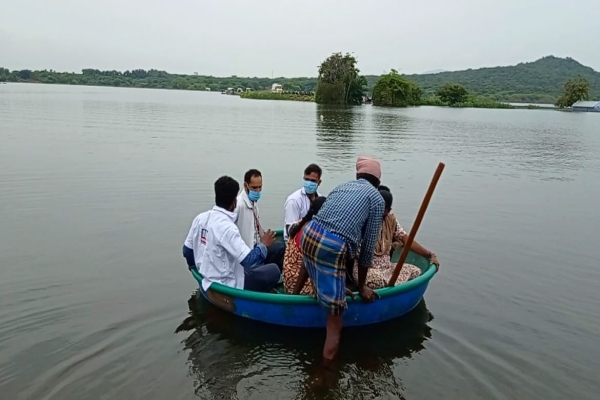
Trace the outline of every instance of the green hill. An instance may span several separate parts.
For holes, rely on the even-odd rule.
[[[512,66],[504,66],[427,74],[406,75],[409,79],[415,82],[426,92],[432,93],[441,86],[447,83],[459,83],[465,86],[471,93],[499,101],[553,103],[562,93],[564,83],[569,79],[581,75],[590,83],[590,93],[593,99],[600,99],[600,73],[589,67],[583,65],[571,58],[561,58],[553,56],[547,56],[533,62],[522,63]],[[379,76],[368,76],[369,87],[373,87]]]

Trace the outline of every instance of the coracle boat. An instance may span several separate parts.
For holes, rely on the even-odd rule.
[[[237,289],[216,283],[212,284],[208,291],[203,291],[201,283],[203,278],[197,271],[191,270],[192,274],[199,284],[199,290],[208,301],[217,307],[239,316],[267,323],[287,326],[313,328],[325,328],[327,316],[325,311],[314,297],[306,295],[297,295],[285,294],[282,283],[278,287],[278,293],[262,293]],[[420,276],[400,285],[375,290],[380,298],[369,304],[365,303],[356,292],[354,299],[347,295],[348,308],[343,315],[344,326],[361,326],[379,323],[397,318],[411,311],[421,301],[431,279],[437,273],[437,268],[425,258],[410,251],[405,262],[415,265],[420,268],[422,272]],[[392,262],[397,262],[400,256],[400,251],[395,250],[392,257]],[[277,240],[283,240],[283,231],[277,231]]]

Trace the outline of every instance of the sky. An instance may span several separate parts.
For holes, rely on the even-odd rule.
[[[85,67],[106,70],[157,69],[177,73],[223,76],[317,76],[317,66],[333,52],[352,52],[357,59],[359,68],[363,74],[382,74],[393,68],[407,74],[440,69],[453,70],[513,64],[535,60],[547,55],[568,56],[600,72],[600,0],[594,0],[424,0],[302,0],[211,0],[40,0],[18,1],[3,0],[0,4],[0,66],[12,69],[53,69],[59,71],[79,71]]]

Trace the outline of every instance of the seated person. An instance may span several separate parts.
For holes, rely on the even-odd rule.
[[[194,219],[183,247],[183,255],[187,262],[190,269],[197,269],[203,277],[202,286],[204,290],[208,290],[211,284],[215,282],[234,288],[262,292],[272,291],[278,283],[280,278],[280,271],[277,264],[264,264],[267,254],[267,247],[273,244],[275,240],[275,233],[269,230],[261,236],[260,241],[252,250],[245,244],[235,223],[236,198],[239,191],[239,183],[229,176],[222,176],[214,183],[215,197],[215,205],[211,210],[201,213]]]
[[[370,288],[374,289],[386,287],[388,282],[392,275],[395,268],[396,264],[391,262],[390,255],[393,251],[392,245],[396,242],[400,242],[405,243],[409,236],[396,219],[395,215],[391,212],[393,197],[390,191],[386,186],[380,185],[379,190],[385,202],[384,218],[378,240],[375,249],[372,266],[367,273],[366,283]],[[409,264],[404,264],[396,281],[396,285],[406,282],[417,277],[421,274],[421,270],[416,266]],[[429,259],[439,268],[439,262],[435,254],[422,246],[414,239],[410,250]],[[356,281],[358,277],[357,265],[355,265],[353,269],[353,276]]]
[[[297,190],[288,196],[284,205],[284,240],[287,242],[289,238],[289,227],[303,218],[307,214],[313,200],[319,196],[317,191],[318,187],[321,183],[322,170],[317,164],[310,164],[305,168],[303,178],[304,183],[302,188]]]
[[[241,237],[248,247],[253,248],[260,243],[261,237],[265,232],[261,224],[258,202],[261,197],[263,181],[262,175],[260,171],[255,169],[250,169],[245,173],[243,187],[237,197],[237,203],[235,211],[237,218],[236,224],[239,230]],[[285,242],[280,241],[276,241],[267,247],[267,258],[264,263],[275,263],[282,270],[285,247]]]
[[[310,221],[317,213],[326,199],[322,196],[316,198],[312,201],[311,205],[306,214],[303,218],[290,225],[288,229],[289,237],[286,247],[283,265],[283,281],[286,293],[299,294],[303,294],[314,295],[314,290],[309,277],[302,287],[296,288],[299,274],[307,272],[303,266],[302,254],[300,248],[302,229],[306,223]]]

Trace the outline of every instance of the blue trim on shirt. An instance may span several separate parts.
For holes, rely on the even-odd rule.
[[[259,244],[255,246],[241,262],[240,264],[246,269],[250,269],[263,264],[267,256],[267,248],[263,243],[259,243]]]
[[[185,258],[189,268],[195,267],[195,260],[194,253],[193,249],[188,247],[184,244],[182,250],[182,254],[184,258]]]

